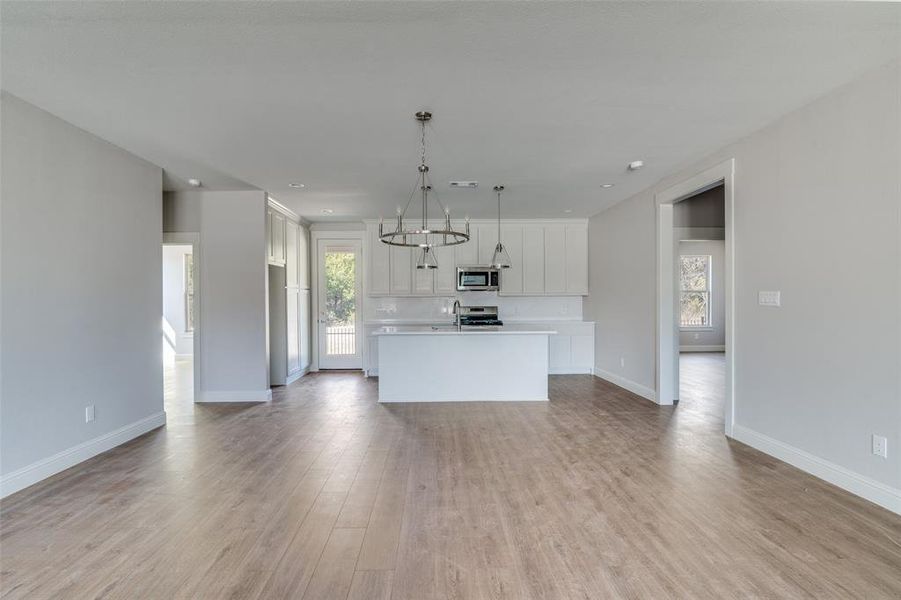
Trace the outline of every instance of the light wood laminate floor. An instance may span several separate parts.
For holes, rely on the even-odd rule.
[[[168,425],[5,500],[0,515],[0,595],[5,598],[295,598],[352,599],[509,598],[901,598],[901,518],[722,436],[722,419],[706,400],[684,398],[677,408],[657,406],[591,376],[552,376],[550,403],[377,404],[377,382],[352,373],[313,374],[275,393],[271,404],[198,406],[172,412]]]

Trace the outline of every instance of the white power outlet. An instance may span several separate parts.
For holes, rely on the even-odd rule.
[[[621,356],[620,361],[621,368],[624,368],[625,366],[625,360],[623,356],[622,358]]]
[[[90,405],[85,408],[85,423],[93,422],[95,419],[95,405]]]
[[[887,458],[887,438],[883,436],[875,435],[875,433],[872,437],[872,454],[883,458]]]

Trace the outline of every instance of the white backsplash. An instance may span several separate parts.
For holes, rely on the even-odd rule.
[[[520,297],[500,296],[495,292],[462,292],[455,297],[464,305],[483,305],[498,306],[500,319],[506,321],[535,321],[582,320],[582,296],[541,297]],[[417,298],[405,297],[366,297],[364,301],[364,322],[386,321],[391,322],[440,322],[450,319],[450,312],[455,296],[438,298],[430,297]]]

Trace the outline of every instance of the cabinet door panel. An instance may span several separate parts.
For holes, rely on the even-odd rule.
[[[410,295],[412,287],[412,253],[410,248],[404,247],[390,247],[390,295]]]
[[[551,335],[549,341],[549,368],[561,370],[568,368],[571,362],[571,352],[570,337],[563,335]]]
[[[584,295],[588,294],[588,238],[587,225],[567,225],[565,233],[566,243],[566,293]]]
[[[479,231],[478,238],[478,264],[483,265],[488,265],[492,259],[494,250],[497,242],[497,229],[496,225],[481,225],[477,227]]]
[[[545,273],[545,294],[566,294],[566,250],[565,225],[552,224],[545,227],[544,231]]]
[[[414,295],[432,295],[434,290],[434,282],[435,270],[431,269],[417,269],[414,264],[412,268],[413,288]],[[418,253],[418,249],[413,249],[414,256]]]
[[[594,339],[593,335],[577,335],[571,337],[571,360],[574,370],[581,372],[589,372],[594,364]]]
[[[504,244],[510,257],[511,263],[511,268],[501,270],[500,277],[500,290],[502,294],[511,295],[521,295],[523,291],[523,227],[519,225],[506,225],[501,228],[501,240]]]
[[[379,240],[377,227],[371,225],[368,227],[369,233],[369,253],[368,262],[369,266],[368,279],[368,293],[371,295],[388,295],[390,292],[390,247]]]
[[[455,247],[439,247],[434,249],[435,255],[439,265],[434,276],[434,288],[435,294],[442,295],[453,295],[456,290],[456,278]]]
[[[286,257],[285,261],[286,269],[286,286],[290,288],[296,288],[298,284],[298,226],[294,223],[290,221],[286,223],[286,236],[285,240],[286,250]]]
[[[300,354],[299,337],[300,333],[299,324],[299,290],[295,287],[286,290],[287,298],[286,306],[287,348],[287,366],[289,375],[293,374],[300,370]]]
[[[311,334],[310,330],[311,312],[311,293],[309,289],[300,291],[299,296],[299,359],[300,368],[306,368],[310,365],[311,359]]]
[[[522,268],[523,274],[522,279],[523,293],[527,295],[539,295],[545,292],[545,263],[544,240],[544,228],[539,225],[525,225],[523,229]]]
[[[309,232],[305,226],[298,226],[298,272],[298,283],[300,288],[305,289],[310,289],[310,247]]]
[[[478,264],[478,240],[479,238],[477,226],[471,226],[470,234],[471,236],[469,241],[459,245],[454,246],[456,266],[470,266]]]

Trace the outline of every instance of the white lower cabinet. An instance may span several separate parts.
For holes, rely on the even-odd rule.
[[[552,328],[558,333],[551,336],[549,342],[549,373],[554,374],[589,374],[593,372],[594,360],[594,322],[575,321],[573,322],[562,322],[547,324],[548,328]]]
[[[574,321],[546,322],[531,322],[530,325],[558,332],[549,337],[549,374],[592,374],[594,364],[594,322]],[[364,345],[364,371],[367,376],[378,376],[378,337],[370,335],[382,325],[375,323],[369,323],[363,328],[366,341]]]

